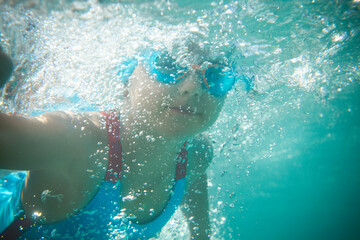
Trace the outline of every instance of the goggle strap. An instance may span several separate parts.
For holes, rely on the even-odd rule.
[[[205,85],[209,90],[210,86],[211,85],[209,85],[207,80],[204,74],[205,70],[201,70],[200,72],[202,73],[203,77],[203,81]],[[187,72],[186,72],[180,76],[176,78],[176,82],[177,81],[182,78],[186,76]]]
[[[186,76],[187,72],[185,72],[185,73],[175,79],[177,81],[182,78]]]
[[[204,78],[203,76],[203,81],[205,85],[209,90],[210,86],[211,85],[209,85],[207,80],[205,76],[203,74]]]

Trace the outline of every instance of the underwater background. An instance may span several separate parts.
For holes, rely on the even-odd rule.
[[[121,85],[116,77],[116,66],[124,59],[134,54],[142,46],[167,46],[180,37],[191,33],[199,36],[216,47],[212,49],[215,54],[231,53],[235,58],[237,70],[248,77],[253,77],[255,85],[253,91],[247,93],[239,82],[230,93],[219,119],[208,132],[214,144],[215,157],[208,171],[212,229],[213,239],[295,239],[360,239],[360,74],[360,0],[320,0],[287,1],[283,0],[195,1],[186,0],[128,1],[94,0],[80,1],[58,0],[8,1],[0,0],[0,45],[12,58],[16,67],[13,78],[2,91],[0,106],[1,111],[35,115],[43,112],[65,109],[81,111],[111,108],[121,104]],[[188,235],[182,223],[183,217],[179,213],[161,233],[159,239],[184,239]]]

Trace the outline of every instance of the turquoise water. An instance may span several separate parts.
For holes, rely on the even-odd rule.
[[[225,1],[154,1],[90,1],[36,1],[35,6],[20,2],[12,6],[2,3],[0,7],[0,40],[3,47],[11,56],[19,67],[13,84],[14,92],[8,96],[2,95],[1,111],[13,111],[30,114],[59,109],[83,110],[115,106],[121,104],[119,94],[121,88],[114,78],[118,61],[134,54],[140,46],[169,45],[176,39],[191,32],[220,47],[212,49],[216,54],[230,51],[237,58],[238,70],[249,76],[255,76],[255,91],[248,94],[241,90],[240,82],[230,94],[219,119],[209,132],[214,143],[215,158],[208,171],[213,239],[360,239],[360,206],[360,152],[359,148],[360,118],[359,74],[360,62],[360,1]],[[179,214],[161,234],[160,239],[184,238],[183,228]]]

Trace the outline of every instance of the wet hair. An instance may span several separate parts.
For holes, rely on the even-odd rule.
[[[188,64],[200,64],[206,60],[209,54],[208,47],[208,43],[203,35],[199,34],[191,33],[184,36],[186,37],[176,39],[172,44],[170,50],[169,48],[169,53],[179,60],[179,63],[183,65]]]
[[[225,43],[213,42],[208,39],[207,35],[199,32],[189,32],[191,33],[184,34],[184,36],[174,40],[168,50],[172,56],[179,60],[180,64],[200,64],[206,61],[214,62],[227,65],[234,67],[237,64],[236,61],[239,57],[236,53],[236,48],[234,44]]]

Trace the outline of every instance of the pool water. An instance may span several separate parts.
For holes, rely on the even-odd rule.
[[[16,78],[3,93],[1,100],[1,111],[18,112],[33,115],[46,111],[65,109],[81,111],[109,108],[121,104],[121,87],[115,77],[117,63],[133,54],[142,46],[168,46],[176,39],[190,32],[220,47],[213,49],[216,54],[231,52],[237,64],[237,70],[250,77],[254,76],[255,88],[247,94],[240,82],[230,94],[219,119],[209,132],[214,143],[215,157],[208,171],[213,239],[360,239],[360,186],[360,134],[360,0],[346,1],[283,1],[279,0],[217,1],[160,0],[156,1],[71,1],[67,0],[49,1],[14,1],[0,2],[0,44],[18,67],[14,74]],[[182,239],[187,236],[180,213],[162,232],[159,239]]]

